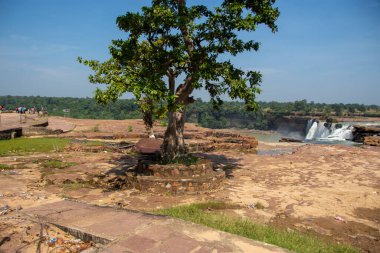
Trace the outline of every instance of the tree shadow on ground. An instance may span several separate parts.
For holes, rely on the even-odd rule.
[[[105,173],[105,174],[110,175],[116,175],[114,176],[124,175],[129,171],[133,169],[137,164],[138,160],[137,157],[129,155],[125,155],[119,158],[115,161],[117,165],[116,167],[112,168]]]
[[[233,173],[238,167],[243,165],[240,162],[241,159],[237,159],[228,157],[224,155],[214,154],[199,153],[195,153],[194,155],[201,158],[207,159],[213,162],[215,170],[224,170],[226,178],[234,178]],[[115,161],[117,165],[106,172],[105,174],[109,175],[118,176],[124,175],[128,172],[134,169],[138,162],[138,157],[129,155],[124,155]]]
[[[225,173],[226,178],[233,178],[233,171],[237,169],[238,167],[243,165],[240,162],[241,159],[237,159],[225,156],[225,155],[218,154],[214,154],[196,153],[195,156],[210,160],[214,163],[214,164],[215,169],[222,169]]]

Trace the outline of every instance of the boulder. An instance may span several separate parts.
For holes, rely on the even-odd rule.
[[[365,137],[374,136],[380,136],[380,126],[364,126],[354,125],[354,132],[353,130],[354,139],[352,139],[356,142],[364,142]]]
[[[154,154],[161,153],[161,145],[163,144],[163,140],[161,139],[144,138],[137,142],[135,146],[135,150],[139,153],[144,154]]]
[[[292,138],[283,137],[278,141],[281,142],[296,142],[300,143],[304,141],[301,140]]]

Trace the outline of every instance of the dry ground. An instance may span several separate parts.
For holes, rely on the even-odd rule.
[[[40,154],[0,157],[0,163],[13,166],[12,170],[0,170],[0,207],[7,204],[15,210],[0,216],[3,232],[10,223],[6,218],[17,213],[17,207],[25,208],[64,198],[71,198],[90,203],[101,205],[108,205],[137,210],[149,210],[181,204],[203,201],[223,201],[237,203],[240,207],[229,214],[243,216],[264,223],[269,223],[284,229],[302,231],[340,242],[348,242],[360,248],[365,252],[380,252],[380,147],[350,147],[338,145],[308,145],[293,143],[259,143],[259,150],[292,150],[293,153],[278,155],[259,155],[230,150],[202,154],[213,160],[226,170],[227,177],[225,187],[219,191],[181,196],[163,194],[155,195],[139,192],[135,190],[125,190],[105,191],[86,181],[94,175],[104,173],[120,165],[133,165],[136,159],[127,152],[112,152],[105,150],[80,149]],[[125,133],[129,126],[133,128],[132,133],[140,134],[144,132],[142,121],[136,120],[115,121],[66,119],[50,116],[50,120],[56,128],[60,124],[77,125],[72,131],[62,135],[66,137],[99,138]],[[55,159],[74,164],[67,168],[47,171],[40,166],[44,160]],[[206,130],[189,123],[186,131],[193,132]],[[128,138],[106,141],[136,141],[137,139]],[[157,131],[162,134],[164,127],[156,126]]]

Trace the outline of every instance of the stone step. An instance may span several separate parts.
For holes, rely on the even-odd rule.
[[[140,163],[136,171],[138,174],[151,175],[155,177],[163,178],[167,177],[170,178],[177,177],[181,178],[186,177],[199,177],[207,175],[212,175],[215,173],[213,169],[213,165],[211,161],[206,161],[191,165],[177,164],[169,164],[165,165],[159,164]]]
[[[164,216],[147,214],[123,209],[117,209],[109,207],[101,207],[73,201],[64,200],[39,206],[32,208],[22,210],[20,215],[30,218],[32,217],[42,223],[47,223],[54,224],[83,240],[90,239],[102,244],[95,252],[117,253],[122,252],[147,253],[151,252],[182,253],[187,253],[191,252],[196,253],[233,252],[288,253],[289,252],[275,246],[209,228],[189,222]]]
[[[133,175],[128,177],[128,184],[134,188],[144,191],[155,193],[161,193],[165,192],[176,193],[192,193],[201,192],[219,189],[221,187],[222,187],[225,176],[224,172],[217,172],[208,175],[204,175],[197,177],[186,177],[182,178],[176,177],[168,178],[170,177],[159,177],[151,176]]]

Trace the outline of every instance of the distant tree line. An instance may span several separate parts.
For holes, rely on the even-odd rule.
[[[5,106],[6,110],[14,110],[16,107],[23,106],[27,108],[36,107],[37,111],[43,107],[47,110],[49,115],[58,116],[65,116],[75,118],[102,119],[131,119],[142,118],[142,116],[138,106],[135,100],[123,99],[107,105],[98,104],[93,98],[83,98],[61,97],[23,96],[0,96],[0,104]]]
[[[379,116],[380,106],[376,105],[352,104],[345,104],[341,103],[329,104],[323,103],[307,102],[307,100],[301,100],[293,102],[262,102],[261,106],[266,112],[274,114],[283,114],[287,115],[292,114],[300,115],[317,116],[360,116],[375,117]]]
[[[243,102],[224,102],[217,111],[211,102],[204,102],[199,98],[194,103],[189,106],[186,111],[186,116],[187,122],[197,123],[202,126],[212,128],[228,128],[232,127],[241,128],[250,128],[266,130],[271,128],[271,123],[274,118],[293,115],[303,116],[329,117],[334,116],[349,116],[380,117],[380,106],[376,105],[350,104],[330,104],[310,102],[303,100],[292,102],[259,102],[260,108],[256,112],[246,111]],[[4,105],[7,110],[14,110],[16,107],[23,106],[28,108],[35,107],[39,109],[43,107],[48,110],[49,115],[60,116],[65,116],[75,118],[102,119],[130,119],[143,118],[135,99],[123,99],[104,105],[98,104],[94,99],[90,98],[52,97],[28,96],[0,96],[0,105]]]
[[[350,117],[360,116],[365,117],[380,117],[380,106],[376,105],[350,104],[332,104],[309,102],[303,100],[292,102],[259,102],[259,110],[255,112],[245,111],[243,103],[239,102],[225,102],[218,110],[214,110],[212,103],[208,102],[204,102],[198,100],[187,109],[187,121],[198,123],[204,127],[215,128],[228,128],[232,127],[243,128],[248,128],[266,130],[272,128],[271,124],[275,118],[286,116],[301,116],[330,117],[334,116],[341,117],[345,116]]]

